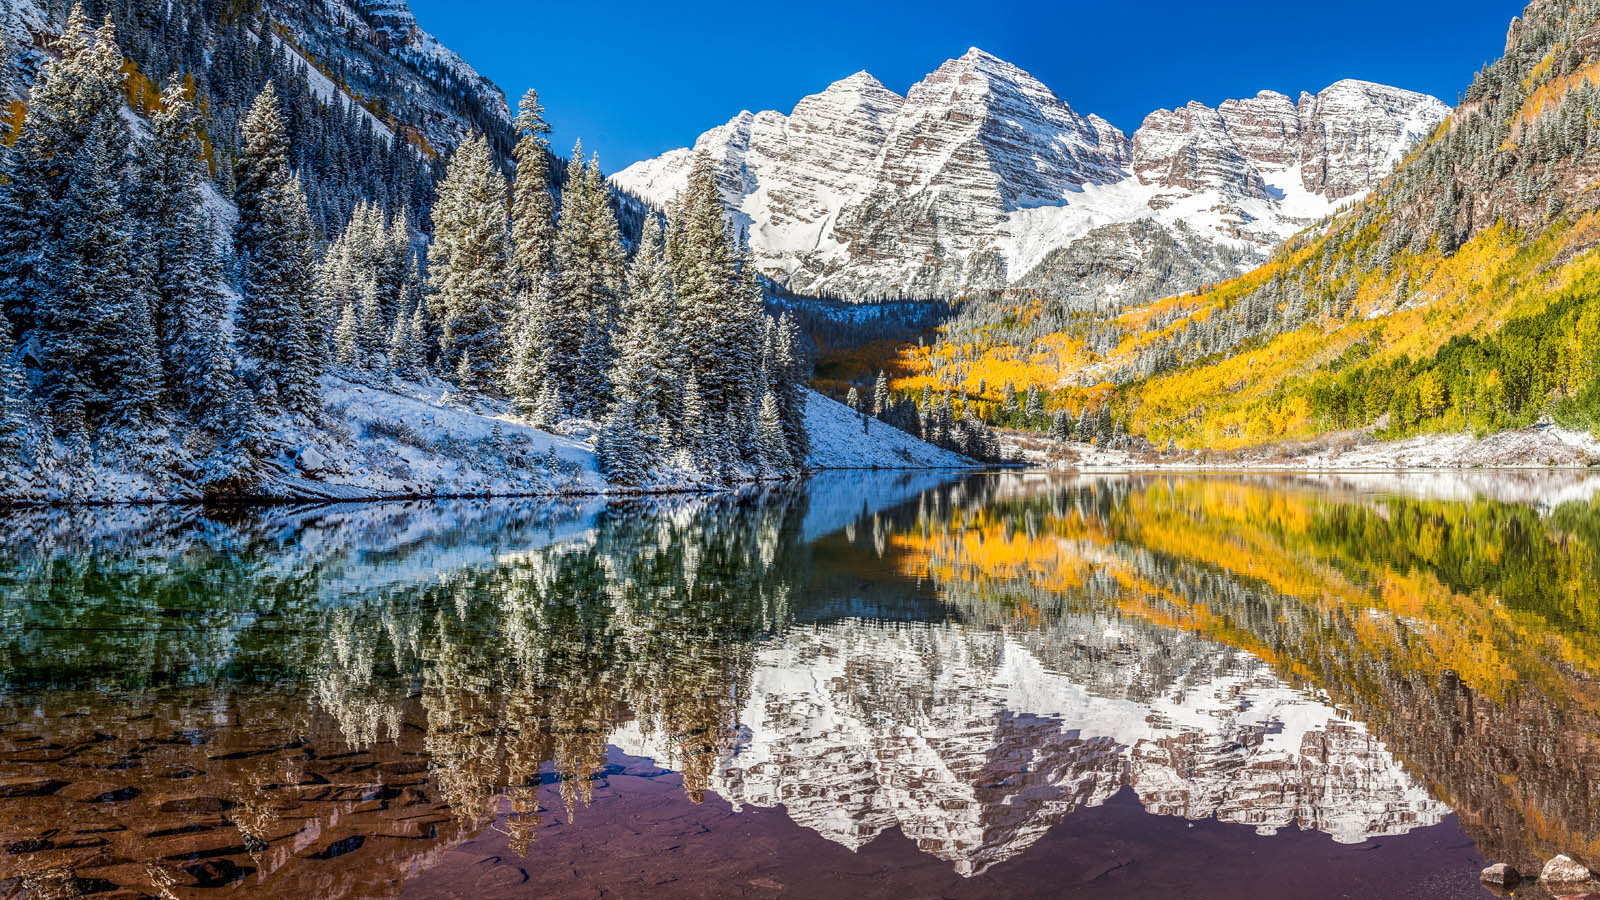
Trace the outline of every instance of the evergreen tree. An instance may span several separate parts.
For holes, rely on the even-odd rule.
[[[759,452],[760,471],[768,477],[786,477],[793,474],[796,468],[794,461],[790,454],[777,395],[769,389],[763,396],[759,408],[757,432]]]
[[[520,136],[513,153],[516,168],[511,205],[511,251],[512,285],[516,314],[507,391],[526,412],[537,409],[549,375],[547,367],[550,336],[551,293],[555,277],[556,234],[554,204],[549,183],[549,125],[545,122],[536,91],[530,89],[522,98],[515,126]]]
[[[1053,439],[1064,442],[1071,440],[1074,429],[1074,424],[1071,415],[1064,407],[1056,411],[1053,417],[1050,429],[1050,435]]]
[[[242,382],[236,388],[228,406],[227,417],[227,430],[202,465],[198,480],[207,496],[233,498],[249,496],[257,489],[262,474],[260,458],[263,436],[255,394]]]
[[[15,354],[10,324],[0,312],[0,464],[15,461],[28,447],[31,434],[26,375]]]
[[[617,348],[618,357],[610,378],[618,406],[628,405],[634,410],[635,424],[656,446],[676,439],[668,424],[676,418],[677,334],[675,300],[666,263],[664,231],[658,218],[647,222],[641,243],[630,268],[622,318],[623,333]]]
[[[647,434],[640,430],[640,417],[637,400],[625,398],[616,402],[597,436],[596,447],[597,458],[602,474],[613,484],[631,486],[645,483],[651,468],[651,454],[647,444]]]
[[[884,371],[880,370],[875,383],[872,409],[872,413],[875,417],[882,418],[890,406],[890,393],[889,384]]]
[[[786,445],[797,469],[804,466],[811,453],[809,432],[806,426],[807,384],[812,372],[810,354],[803,334],[794,317],[786,312],[780,317],[777,328],[777,378],[773,388],[777,394]]]
[[[505,180],[498,172],[483,134],[474,134],[459,146],[452,157],[433,212],[435,238],[428,273],[429,290],[442,324],[442,350],[450,356],[462,390],[476,390],[499,384],[507,366],[507,342],[504,334],[510,279]]]
[[[620,312],[625,256],[608,191],[595,159],[586,167],[581,166],[581,146],[576,148],[564,188],[555,244],[557,280],[547,328],[550,372],[558,381],[558,392],[570,413],[583,418],[597,417],[604,410],[610,391],[608,376],[612,361],[611,330]]]
[[[313,348],[312,327],[316,317],[311,269],[313,248],[309,210],[302,188],[288,170],[288,144],[275,91],[270,81],[255,101],[242,126],[243,147],[235,163],[236,201],[240,215],[235,231],[241,301],[239,328],[242,349],[253,365],[258,392],[270,402],[276,398],[292,411],[309,414],[319,407],[316,379],[321,348]]]
[[[696,157],[687,185],[674,210],[667,255],[672,282],[678,297],[679,325],[685,368],[694,376],[699,410],[698,435],[690,437],[692,454],[704,464],[730,455],[728,420],[748,423],[755,408],[755,352],[761,345],[763,322],[752,267],[740,265],[726,226],[726,212],[709,156],[703,153]],[[684,403],[691,402],[686,389]]]
[[[206,391],[203,381],[210,368],[213,339],[224,310],[213,223],[206,211],[202,192],[203,164],[199,116],[183,84],[175,75],[164,88],[160,107],[150,118],[150,136],[138,149],[135,170],[136,176],[129,202],[139,230],[139,254],[148,275],[151,290],[150,317],[160,348],[165,392],[182,408],[195,409]]]
[[[1043,420],[1045,416],[1045,409],[1041,393],[1035,385],[1030,385],[1027,390],[1024,411],[1029,420],[1030,426]]]

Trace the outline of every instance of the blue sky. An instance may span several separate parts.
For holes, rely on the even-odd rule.
[[[1199,100],[1209,105],[1269,88],[1295,96],[1348,76],[1428,92],[1453,105],[1479,66],[1500,56],[1508,21],[1522,10],[1519,0],[1338,0],[1332,4],[1264,0],[1105,2],[952,2],[948,0],[890,3],[801,0],[731,4],[637,0],[529,5],[511,0],[409,0],[421,24],[503,88],[513,103],[529,85],[538,88],[556,132],[552,140],[563,154],[579,136],[608,172],[693,141],[699,133],[744,109],[789,111],[797,100],[863,68],[900,94],[942,62],[976,45],[1033,73],[1080,113],[1098,113],[1130,133],[1149,111]]]

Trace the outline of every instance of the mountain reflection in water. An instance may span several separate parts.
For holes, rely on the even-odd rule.
[[[770,829],[773,815],[832,846],[858,851],[901,836],[960,880],[999,885],[1057,825],[1126,803],[1156,817],[1219,823],[1232,845],[1304,830],[1337,847],[1426,831],[1456,818],[1480,855],[1531,870],[1558,851],[1600,864],[1595,768],[1600,759],[1600,502],[1585,482],[1531,483],[1497,498],[1453,482],[1175,476],[1103,478],[849,474],[794,490],[616,505],[519,502],[390,504],[225,514],[167,508],[13,513],[0,547],[0,897],[396,896],[411,882],[453,878],[456,848],[494,838],[523,881],[560,886],[536,861],[591,819],[611,823],[594,792],[625,782],[685,804],[712,800]],[[1140,874],[1117,863],[1092,876],[1138,889]],[[783,887],[758,877],[745,886],[759,896]]]

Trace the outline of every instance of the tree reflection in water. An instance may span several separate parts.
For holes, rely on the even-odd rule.
[[[1600,509],[1586,499],[1550,508],[1480,499],[1429,500],[1305,480],[1190,477],[1071,479],[1004,475],[929,486],[925,481],[866,478],[794,491],[604,507],[511,502],[340,507],[217,517],[175,509],[28,514],[15,520],[4,555],[0,685],[0,895],[73,896],[120,888],[165,897],[236,883],[261,896],[384,896],[460,842],[494,827],[524,856],[554,823],[580,820],[597,784],[620,771],[617,748],[680,774],[686,797],[771,807],[835,843],[856,849],[894,828],[968,877],[1021,854],[1064,817],[1130,789],[1150,814],[1319,831],[1345,843],[1408,832],[1456,813],[1485,854],[1527,867],[1558,851],[1597,861],[1596,760]]]

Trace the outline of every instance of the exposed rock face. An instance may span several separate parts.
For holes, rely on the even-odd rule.
[[[1449,109],[1433,98],[1394,88],[1345,79],[1314,96],[1303,94],[1299,104],[1301,135],[1300,158],[1305,190],[1339,199],[1365,192],[1392,169],[1409,147],[1427,136],[1448,115]]]
[[[1184,109],[1156,111],[1148,116],[1134,138],[1134,171],[1142,184],[1175,189],[1182,193],[1218,192],[1223,198],[1266,200],[1270,198],[1265,182],[1232,140],[1227,123],[1219,112],[1192,101]],[[1151,203],[1164,205],[1169,200],[1159,195]]]
[[[1105,309],[1135,305],[1225,279],[1246,266],[1264,261],[1265,257],[1249,249],[1211,241],[1180,222],[1166,227],[1150,219],[1102,226],[1051,252],[1014,286],[1042,291],[1064,310]]]
[[[693,150],[678,150],[631,166],[613,177],[618,186],[662,204],[681,191],[696,151],[716,159],[727,203],[750,237],[761,266],[796,290],[864,298],[895,295],[940,296],[1016,284],[1046,257],[1100,226],[1148,219],[1167,229],[1183,223],[1212,244],[1228,244],[1241,263],[1254,261],[1280,240],[1375,184],[1412,143],[1443,119],[1449,108],[1429,96],[1348,80],[1295,102],[1273,91],[1211,109],[1199,104],[1152,113],[1132,139],[1099,116],[1079,114],[1029,73],[976,48],[942,65],[900,97],[861,72],[801,101],[790,115],[745,113],[701,136]]]

